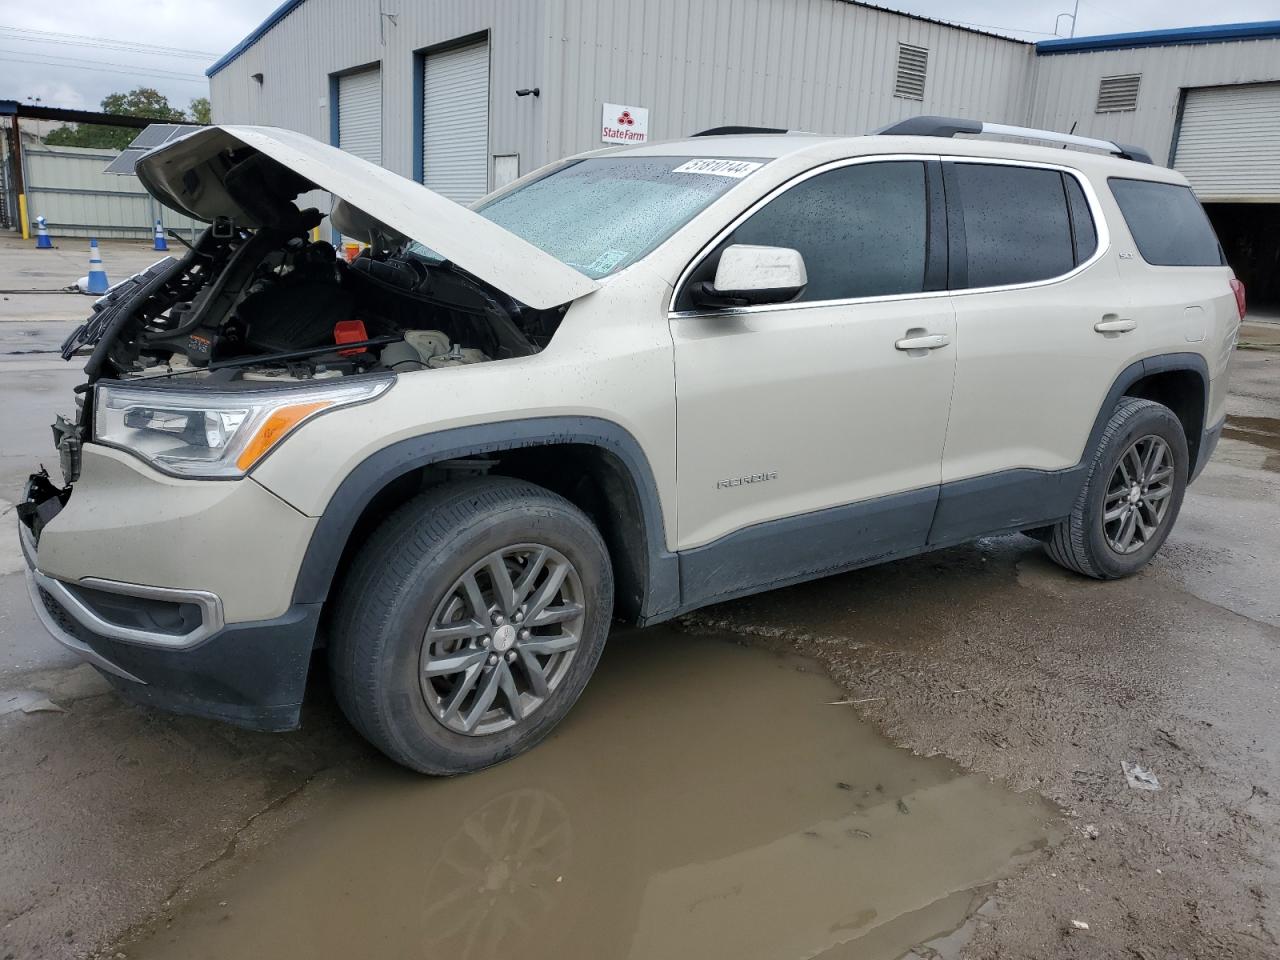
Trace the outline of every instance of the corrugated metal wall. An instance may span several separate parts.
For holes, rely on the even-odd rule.
[[[164,208],[150,197],[135,176],[103,173],[104,168],[120,151],[43,145],[39,141],[23,139],[24,176],[29,216],[34,221],[37,216],[45,216],[51,236],[146,239],[152,236],[155,219],[160,218],[167,229],[189,230],[195,222]]]
[[[1042,55],[1038,58],[1028,125],[1066,131],[1077,122],[1077,133],[1104,138],[1112,138],[1148,149],[1157,163],[1168,165],[1181,89],[1266,81],[1280,79],[1280,40],[1272,39]],[[1136,111],[1098,114],[1095,110],[1101,78],[1134,73],[1142,75]]]
[[[367,0],[307,0],[210,80],[215,121],[279,124],[330,140],[329,76],[380,62],[383,76],[383,164],[410,177],[420,148],[416,110],[423,49],[487,33],[491,51],[489,156],[518,154],[522,172],[568,154],[599,147],[600,104],[604,101],[649,107],[651,139],[664,139],[727,123],[780,126],[832,133],[859,133],[907,116],[932,113],[993,120],[1112,138],[1146,147],[1161,164],[1168,161],[1181,88],[1278,80],[1280,39],[1039,55],[1031,45],[837,0],[458,0],[401,4],[394,23]],[[893,96],[899,42],[928,49],[928,73],[923,101]],[[1095,113],[1100,78],[1141,72],[1143,76],[1136,111]],[[540,87],[541,97],[514,97],[516,88]]]
[[[210,81],[214,121],[283,125],[329,140],[328,77],[334,73],[380,62],[383,76],[383,163],[406,177],[414,172],[416,51],[486,31],[491,47],[489,156],[519,154],[522,172],[571,153],[598,147],[601,101],[628,103],[650,108],[651,139],[671,138],[723,123],[774,125],[824,132],[860,132],[913,114],[938,113],[1019,123],[1025,118],[1034,56],[1030,45],[835,0],[488,0],[401,4],[396,23],[380,22],[376,6],[363,0],[307,0]],[[924,101],[893,97],[898,41],[930,50]],[[516,98],[515,89],[539,86],[542,96]]]
[[[413,176],[417,150],[415,95],[422,61],[416,52],[487,32],[492,51],[490,81],[490,154],[521,154],[522,169],[542,164],[542,108],[547,98],[515,98],[515,89],[540,85],[546,35],[543,0],[457,0],[395,4],[395,21],[379,16],[378,4],[364,0],[307,0],[240,56],[210,79],[211,97],[215,122],[268,124],[293,128],[323,141],[330,142],[329,79],[332,74],[376,63],[381,64],[383,96],[382,165],[405,176]],[[251,78],[262,73],[262,84]]]
[[[1019,123],[1026,115],[1034,49],[1029,45],[835,0],[607,0],[548,0],[553,58],[543,90],[548,120],[549,152],[554,158],[599,146],[600,102],[606,101],[650,108],[650,139],[668,139],[722,124],[778,126],[824,133],[863,133],[894,120],[920,114],[940,114]],[[929,62],[924,101],[893,97],[898,42],[928,48]]]

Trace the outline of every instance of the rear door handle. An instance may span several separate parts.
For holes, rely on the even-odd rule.
[[[1105,334],[1110,333],[1125,333],[1134,330],[1138,324],[1135,320],[1128,318],[1119,318],[1109,314],[1106,318],[1094,324],[1093,329],[1097,332]]]
[[[942,334],[909,336],[895,341],[895,349],[902,351],[933,350],[946,346],[949,342],[949,336]]]

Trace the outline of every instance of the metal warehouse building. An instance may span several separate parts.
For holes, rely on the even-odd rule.
[[[726,123],[856,134],[916,114],[940,114],[1075,132],[1139,145],[1186,174],[1209,209],[1234,265],[1257,303],[1280,297],[1280,21],[1029,43],[844,0],[368,0],[288,0],[255,31],[209,69],[215,122],[283,125],[333,143],[465,203],[551,160],[613,142],[668,139]]]

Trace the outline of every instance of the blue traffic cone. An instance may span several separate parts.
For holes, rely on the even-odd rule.
[[[46,219],[44,216],[37,216],[36,221],[37,231],[36,248],[41,249],[52,249],[53,245],[49,236],[47,228]]]
[[[108,292],[109,284],[100,254],[97,239],[90,239],[89,271],[87,281],[87,293],[92,294],[104,294]]]
[[[155,222],[153,249],[157,251],[168,251],[167,241],[161,221],[158,218]]]

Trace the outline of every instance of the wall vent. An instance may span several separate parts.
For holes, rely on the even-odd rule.
[[[917,100],[924,100],[928,60],[928,48],[899,43],[894,92],[895,97]]]
[[[1136,109],[1141,77],[1140,73],[1102,78],[1100,82],[1096,107],[1096,113],[1132,111]]]

